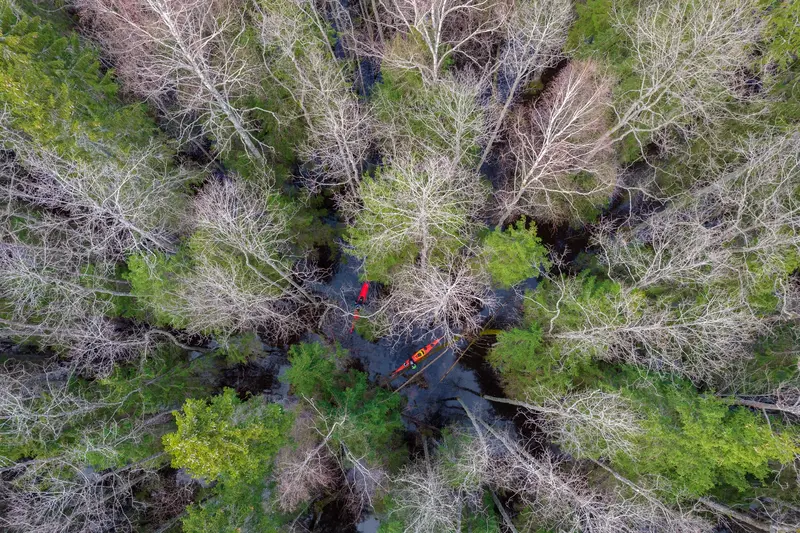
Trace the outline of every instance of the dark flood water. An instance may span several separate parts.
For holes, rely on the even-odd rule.
[[[349,351],[372,381],[395,391],[415,374],[422,373],[398,392],[408,399],[403,414],[409,430],[417,430],[426,425],[440,428],[450,423],[466,420],[466,416],[457,399],[461,399],[470,409],[489,419],[508,418],[514,415],[514,409],[507,409],[505,405],[494,405],[482,398],[481,394],[498,395],[502,393],[498,377],[484,359],[495,339],[493,335],[461,340],[443,350],[435,351],[418,365],[417,370],[410,369],[390,382],[388,377],[414,352],[434,340],[434,335],[421,331],[415,332],[413,339],[381,339],[374,343],[363,339],[357,332],[349,333],[350,325],[349,318],[343,316],[332,324],[325,333]],[[326,296],[352,312],[361,283],[358,277],[358,263],[351,259],[345,264],[340,263],[330,282],[320,289]],[[494,310],[484,309],[480,312],[489,329],[500,329],[515,321],[522,301],[514,291],[497,291],[498,306]],[[531,279],[527,288],[534,288],[537,280]],[[371,288],[370,297],[377,288]],[[369,311],[368,306],[364,310],[364,315]]]
[[[391,390],[397,390],[406,400],[402,415],[407,430],[410,448],[419,445],[415,442],[418,432],[429,433],[453,424],[469,424],[468,418],[458,401],[459,397],[472,412],[497,425],[516,424],[518,430],[525,431],[519,420],[515,420],[517,408],[504,404],[495,404],[484,399],[482,395],[503,396],[501,384],[497,375],[488,364],[486,357],[495,341],[495,335],[491,334],[461,340],[443,350],[435,351],[414,370],[410,369],[393,380],[388,377],[414,352],[433,340],[435,335],[422,331],[415,331],[412,339],[380,339],[376,342],[368,342],[356,332],[350,333],[350,317],[339,316],[325,327],[323,333],[329,341],[339,342],[348,351],[359,369],[367,373],[373,383]],[[351,313],[362,283],[358,276],[359,263],[351,258],[336,264],[330,282],[316,288],[322,294]],[[498,303],[495,308],[480,310],[487,330],[507,329],[519,321],[522,303],[520,292],[508,290],[499,290],[494,292]],[[336,505],[332,504],[326,507],[316,519],[313,531],[360,533],[375,533],[380,523],[373,515],[365,515],[358,524],[347,524],[342,518]],[[369,303],[381,288],[371,284],[370,296],[362,314],[369,313]],[[535,289],[537,281],[534,277],[521,285],[517,290]],[[309,334],[303,341],[321,340],[320,336]],[[410,383],[398,389],[412,377]]]

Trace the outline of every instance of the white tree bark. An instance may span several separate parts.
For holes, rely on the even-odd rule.
[[[729,102],[746,98],[744,88],[745,80],[741,73],[752,61],[752,49],[757,42],[766,19],[747,0],[693,0],[682,2],[659,0],[642,6],[635,17],[629,18],[622,14],[617,15],[616,26],[632,43],[634,72],[641,78],[639,86],[619,96],[615,109],[618,121],[606,136],[616,141],[633,134],[640,144],[651,139],[665,141],[670,129],[678,130],[685,138],[693,135],[691,124],[698,122],[714,124],[730,113],[726,106]]]
[[[505,42],[498,62],[495,95],[501,107],[498,113],[492,118],[489,128],[489,135],[477,167],[479,170],[490,154],[498,136],[504,127],[506,117],[522,88],[545,69],[554,66],[562,57],[561,48],[566,40],[567,34],[572,18],[572,6],[568,1],[560,0],[552,1],[529,0],[516,3],[507,20]]]
[[[172,95],[178,100],[179,114],[177,120],[184,138],[189,139],[196,135],[194,126],[199,122],[204,130],[215,138],[221,152],[227,152],[235,138],[257,164],[265,164],[261,146],[250,130],[248,113],[259,109],[240,107],[240,97],[260,93],[259,80],[261,72],[257,62],[247,56],[242,40],[246,28],[243,5],[234,0],[75,0],[76,5],[92,22],[97,37],[118,62],[118,74],[126,88],[149,99],[169,112]]]
[[[576,202],[585,201],[596,203],[607,198],[614,186],[616,175],[609,143],[601,137],[606,126],[604,106],[610,101],[610,87],[608,81],[592,62],[573,62],[564,69],[540,98],[540,102],[532,110],[522,111],[517,115],[510,137],[510,157],[513,168],[511,177],[498,193],[500,224],[515,215],[524,213],[539,219],[556,223],[578,215],[580,207]],[[582,173],[590,175],[592,179],[589,185],[580,185],[575,176]]]
[[[420,43],[422,50],[409,53],[401,50],[409,45],[389,45],[381,54],[382,61],[395,68],[416,70],[427,80],[437,80],[443,73],[446,63],[459,53],[464,53],[469,44],[490,38],[493,33],[500,31],[505,23],[507,8],[503,3],[496,0],[380,0],[389,16],[383,25],[392,29],[401,35],[395,39],[415,40]]]

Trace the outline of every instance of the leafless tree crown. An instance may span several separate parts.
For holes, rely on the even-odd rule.
[[[174,117],[185,140],[195,138],[199,130],[194,126],[200,122],[202,132],[212,135],[222,152],[227,152],[235,139],[256,162],[264,163],[262,147],[252,133],[250,112],[259,108],[244,106],[242,96],[260,95],[260,62],[249,56],[243,39],[246,30],[244,6],[236,0],[76,0],[77,7],[90,22],[98,39],[116,60],[118,76],[127,89],[152,101]],[[177,99],[177,109],[170,104]]]
[[[610,103],[610,83],[593,62],[573,62],[563,69],[548,87],[533,108],[520,110],[514,118],[510,134],[510,177],[504,187],[497,193],[501,222],[515,215],[524,214],[555,223],[578,216],[582,204],[602,203],[610,194],[616,181],[616,171],[612,162],[611,145],[601,136],[607,127],[605,106]],[[577,179],[577,175],[585,175],[584,180]]]

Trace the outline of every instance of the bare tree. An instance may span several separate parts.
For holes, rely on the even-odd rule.
[[[289,227],[295,210],[281,202],[266,186],[228,180],[209,183],[197,196],[194,203],[195,245],[203,248],[203,253],[198,255],[183,278],[178,280],[172,298],[159,298],[155,303],[163,307],[160,311],[185,319],[186,327],[195,332],[214,331],[223,336],[238,331],[265,326],[278,339],[302,330],[305,324],[301,311],[303,306],[317,301],[304,287],[301,275],[313,278],[316,272],[305,269],[304,252],[296,247]]]
[[[637,485],[614,473],[614,479],[602,484],[603,489],[593,489],[587,484],[586,474],[578,464],[566,462],[549,451],[535,457],[527,451],[524,444],[509,434],[498,430],[477,417],[462,403],[475,430],[475,434],[456,428],[453,437],[431,454],[424,440],[425,458],[406,468],[395,480],[396,508],[393,512],[403,519],[407,531],[461,531],[461,516],[465,509],[480,510],[475,498],[480,499],[486,490],[503,491],[513,496],[515,502],[526,511],[517,516],[516,526],[528,531],[543,527],[573,533],[592,531],[607,533],[632,533],[647,530],[675,533],[711,531],[711,526],[689,512],[674,509],[659,500],[653,492]],[[503,513],[506,524],[512,531],[517,529],[507,513]]]
[[[617,122],[607,135],[617,140],[631,134],[642,144],[650,139],[665,142],[669,129],[676,130],[686,137],[693,135],[691,124],[699,122],[714,124],[728,112],[725,103],[745,98],[743,70],[750,64],[753,47],[758,40],[765,20],[749,1],[741,0],[723,0],[674,2],[660,0],[642,5],[635,17],[627,17],[623,12],[616,15],[616,27],[626,35],[632,44],[634,70],[640,80],[639,86],[620,95],[619,102],[615,107]]]
[[[0,501],[6,512],[0,519],[0,523],[10,531],[30,533],[97,533],[109,531],[132,531],[132,524],[128,516],[130,509],[140,506],[134,495],[134,487],[155,473],[151,459],[106,472],[96,472],[60,459],[19,463],[14,467],[13,480],[0,484]]]
[[[0,434],[6,443],[27,443],[36,442],[44,444],[59,438],[67,428],[81,418],[100,409],[117,405],[122,402],[111,402],[89,398],[78,389],[70,386],[71,373],[69,368],[50,365],[39,368],[29,368],[21,363],[7,362],[0,368]]]
[[[380,0],[388,16],[381,24],[397,33],[395,40],[380,53],[383,62],[391,67],[418,71],[428,80],[437,80],[441,75],[446,64],[458,54],[464,53],[468,45],[483,41],[503,27],[508,6],[497,0]],[[467,54],[467,59],[474,59]]]
[[[259,272],[257,268],[243,268],[236,258],[228,259],[200,260],[180,284],[175,300],[168,303],[177,315],[185,317],[188,331],[199,333],[214,331],[222,338],[237,332],[265,327],[268,334],[277,339],[284,339],[305,329],[305,321],[301,312],[302,300],[285,291],[278,283]]]
[[[294,511],[301,503],[308,502],[322,491],[331,489],[336,485],[338,473],[337,466],[327,447],[328,442],[333,435],[330,431],[319,441],[314,422],[309,412],[305,411],[297,415],[291,434],[293,445],[282,448],[276,459],[276,477],[278,485],[277,490],[279,494],[278,504],[284,512]]]
[[[299,154],[313,165],[312,175],[304,180],[307,186],[313,191],[323,186],[347,186],[349,194],[356,195],[363,168],[370,148],[373,128],[372,118],[358,102],[352,93],[340,93],[327,100],[317,99],[311,111],[313,115],[305,142],[299,148]]]
[[[428,158],[416,161],[410,154],[396,157],[375,179],[361,183],[361,204],[354,202],[343,205],[346,214],[354,221],[354,230],[357,234],[351,241],[355,255],[378,261],[401,250],[415,248],[423,266],[427,265],[433,256],[453,247],[466,244],[471,231],[478,224],[473,218],[481,208],[486,198],[486,191],[474,173],[460,168],[457,163],[445,158]]]
[[[341,497],[351,514],[358,519],[364,510],[373,508],[379,494],[385,491],[388,474],[383,467],[369,464],[366,458],[356,456],[347,444],[351,437],[360,438],[361,429],[355,424],[346,409],[332,415],[319,409],[313,400],[303,397],[310,409],[299,412],[292,431],[296,447],[282,449],[276,460],[279,497],[278,504],[285,511],[294,510],[299,504],[320,496],[320,492],[342,486]]]
[[[350,468],[345,473],[345,488],[347,492],[344,498],[345,503],[352,514],[357,517],[361,517],[364,511],[374,509],[376,504],[382,496],[386,494],[389,473],[385,468],[368,464],[364,458],[356,458],[346,446],[342,450]]]
[[[709,178],[671,201],[664,210],[640,222],[634,221],[616,232],[609,227],[602,228],[594,237],[611,276],[644,289],[659,286],[700,287],[723,282],[732,282],[739,287],[743,298],[754,285],[771,279],[774,291],[781,299],[783,315],[792,316],[793,287],[786,274],[792,267],[786,263],[787,257],[800,251],[800,206],[794,193],[800,174],[800,136],[793,132],[749,138],[733,151],[739,155],[739,161],[722,171],[709,173]],[[746,265],[754,262],[760,265],[757,273]]]
[[[146,516],[145,521],[158,527],[163,531],[167,531],[185,515],[187,507],[195,500],[197,489],[195,484],[182,482],[177,473],[170,475],[161,475],[150,483],[145,485],[148,492],[145,506]]]
[[[88,253],[81,227],[59,216],[37,216],[32,212],[18,211],[16,215],[0,216],[0,289],[8,299],[7,312],[0,320],[0,336],[17,340],[34,339],[46,346],[54,347],[69,357],[76,370],[97,375],[107,375],[117,362],[128,360],[152,348],[155,343],[154,332],[143,327],[107,318],[114,305],[112,298],[131,296],[112,276],[114,263]]]
[[[412,151],[436,158],[444,157],[458,164],[471,165],[474,154],[487,137],[486,127],[487,117],[480,104],[481,95],[485,88],[485,82],[473,70],[466,70],[455,74],[443,76],[434,84],[427,84],[415,89],[414,103],[407,106],[390,101],[376,101],[375,106],[388,112],[387,116],[375,126],[384,152],[394,157],[402,158]]]
[[[393,274],[392,290],[379,303],[380,309],[376,312],[386,318],[377,322],[387,324],[386,334],[401,336],[410,336],[416,331],[436,331],[438,336],[444,337],[446,343],[450,343],[460,334],[465,335],[479,331],[482,321],[480,311],[485,308],[493,308],[496,302],[490,288],[490,282],[485,272],[477,271],[462,258],[452,256],[438,267],[433,265],[424,266],[410,265]]]
[[[299,146],[300,155],[312,165],[312,174],[306,177],[306,184],[313,190],[326,186],[347,186],[351,194],[356,194],[363,164],[370,146],[373,127],[373,120],[367,109],[360,104],[352,89],[351,66],[336,59],[328,39],[329,25],[314,2],[289,0],[275,3],[267,8],[258,8],[256,15],[262,45],[265,67],[273,79],[289,93],[302,111],[307,127],[307,137]]]
[[[294,245],[289,225],[297,210],[281,202],[267,186],[228,180],[210,183],[197,197],[194,206],[194,218],[196,229],[200,231],[204,242],[210,246],[229,248],[242,255],[248,270],[263,280],[266,286],[295,292],[310,301],[315,300],[300,284],[292,271],[293,265],[305,257]],[[260,272],[259,267],[268,271],[266,275]],[[254,265],[251,261],[259,263]]]
[[[81,276],[84,264],[72,255],[73,251],[46,241],[35,244],[26,244],[17,240],[18,234],[2,232],[8,242],[0,244],[0,270],[3,274],[0,285],[11,303],[11,317],[17,320],[35,322],[32,317],[36,316],[52,325],[85,315],[103,314],[112,308],[111,296],[127,297],[129,292],[113,287],[107,288],[113,279],[102,274],[112,267],[106,263],[97,263],[99,276],[85,278]],[[42,318],[51,315],[52,322]]]
[[[403,517],[406,524],[406,531],[416,533],[455,533],[461,531],[461,517],[465,504],[459,495],[448,484],[439,464],[423,464],[409,466],[395,479],[396,509],[392,511]]]
[[[610,89],[608,81],[592,62],[573,62],[564,68],[544,93],[533,109],[519,111],[509,135],[511,178],[498,192],[500,224],[515,215],[524,213],[539,219],[555,223],[578,215],[583,204],[596,204],[607,198],[615,185],[616,173],[611,158],[610,144],[600,136],[607,127],[604,106],[610,102]]]
[[[315,428],[328,450],[330,456],[334,458],[343,476],[344,482],[344,489],[343,500],[352,514],[357,518],[364,510],[374,508],[378,495],[385,494],[388,473],[383,466],[370,463],[365,456],[357,456],[347,443],[362,438],[361,429],[350,416],[346,408],[339,411],[335,417],[327,416],[311,401],[306,399],[316,414],[316,421]]]
[[[118,74],[124,86],[169,111],[170,99],[177,99],[179,108],[178,119],[182,136],[192,138],[195,134],[195,124],[199,121],[205,131],[213,136],[222,152],[227,151],[235,138],[256,162],[265,163],[261,145],[251,132],[251,112],[265,110],[243,104],[243,96],[260,94],[260,64],[249,56],[246,44],[245,10],[240,2],[233,0],[74,0],[84,17],[90,19],[95,35],[116,60]]]
[[[668,303],[649,302],[638,290],[623,287],[618,292],[605,295],[602,301],[587,301],[581,297],[582,283],[566,278],[553,278],[553,304],[545,304],[541,310],[551,319],[545,328],[545,337],[551,342],[558,345],[562,354],[578,353],[609,360],[622,361],[661,371],[674,371],[696,381],[708,381],[717,378],[728,379],[744,368],[744,363],[752,358],[751,345],[759,335],[770,332],[771,324],[735,295],[724,291],[715,291],[703,299]],[[562,310],[568,307],[581,312],[582,324],[559,325],[558,318]],[[533,300],[533,305],[543,305]]]
[[[4,135],[4,145],[14,150],[18,161],[5,163],[0,179],[5,201],[47,211],[52,214],[39,217],[38,232],[43,234],[56,223],[62,239],[71,238],[94,259],[120,260],[128,253],[158,250],[174,250],[174,245],[187,202],[183,191],[197,175],[174,165],[165,152],[154,142],[144,148],[127,152],[98,153],[98,163],[68,160],[53,152],[35,147],[16,133],[4,127],[0,117],[0,126]],[[36,224],[30,218],[27,225]],[[8,205],[10,211],[19,210]]]
[[[48,346],[56,347],[68,355],[75,368],[91,374],[104,375],[109,373],[117,362],[128,360],[153,347],[155,339],[143,327],[124,324],[104,317],[113,308],[112,296],[129,297],[128,291],[105,288],[111,280],[101,275],[94,277],[81,275],[85,264],[73,254],[81,254],[81,250],[75,251],[47,241],[29,244],[18,241],[16,233],[5,231],[9,226],[1,226],[0,234],[8,243],[0,243],[0,289],[8,299],[7,314],[0,318],[0,336],[20,340],[34,339]],[[14,231],[25,231],[23,224],[15,226]],[[36,233],[27,233],[27,239],[35,238]],[[97,263],[99,269],[103,263]]]
[[[538,414],[536,422],[550,438],[576,457],[615,457],[618,453],[633,456],[635,452],[634,439],[643,432],[638,415],[628,399],[616,392],[607,392],[593,389],[585,391],[570,393],[560,396],[544,389],[537,395],[540,399],[535,402],[522,402],[487,396],[488,400],[516,405]]]
[[[493,448],[480,432],[476,435],[462,428],[454,427],[449,439],[439,444],[437,449],[429,451],[428,440],[423,436],[424,457],[406,468],[393,480],[394,492],[399,495],[392,511],[403,519],[408,532],[462,532],[462,515],[464,511],[483,512],[483,498],[488,474],[499,450]]]
[[[97,389],[89,391],[75,381],[76,373],[73,367],[50,361],[37,365],[12,360],[0,367],[0,431],[5,447],[17,454],[42,449],[34,458],[11,460],[1,456],[0,506],[4,511],[0,519],[0,527],[9,531],[38,531],[91,532],[129,530],[133,527],[131,520],[143,507],[134,497],[133,488],[154,477],[164,453],[151,456],[136,463],[119,466],[129,461],[131,446],[141,446],[145,439],[160,435],[159,425],[172,420],[169,409],[144,417],[126,410],[123,415],[119,408],[140,389],[132,389],[123,396]],[[117,469],[98,471],[89,466],[99,464],[119,465]]]
[[[340,69],[324,68],[324,58],[316,56],[317,62],[311,65],[308,71],[319,73],[319,80],[314,92],[307,93],[306,115],[308,119],[307,137],[299,148],[300,155],[312,164],[312,175],[304,180],[312,191],[322,186],[336,186],[345,185],[351,195],[356,195],[363,168],[370,148],[374,129],[373,118],[355,96]]]
[[[0,169],[0,187],[4,193],[0,209],[0,286],[9,303],[8,312],[0,324],[0,335],[18,339],[34,338],[71,356],[73,365],[85,372],[103,375],[111,371],[115,362],[130,359],[154,346],[156,331],[108,318],[114,308],[115,299],[131,298],[127,285],[116,273],[118,263],[131,253],[148,254],[154,251],[172,251],[183,225],[182,219],[187,202],[184,190],[195,176],[189,171],[175,167],[168,154],[154,142],[140,149],[123,150],[88,143],[85,149],[98,159],[71,160],[32,144],[25,137],[10,129],[0,117],[4,146],[15,154],[5,158]]]
[[[481,167],[491,152],[495,141],[503,128],[507,114],[516,101],[521,88],[532,79],[540,75],[544,69],[554,66],[561,58],[561,48],[566,40],[567,34],[572,17],[572,6],[568,1],[560,0],[554,1],[528,0],[514,4],[506,23],[505,41],[498,62],[496,77],[495,98],[501,107],[498,113],[492,117],[489,128],[490,132],[477,167]]]
[[[499,488],[513,492],[531,512],[527,515],[531,521],[527,527],[549,526],[560,531],[571,532],[595,531],[605,533],[633,533],[648,529],[667,532],[706,532],[712,530],[710,525],[689,513],[674,510],[663,503],[650,492],[631,484],[636,490],[628,491],[629,486],[601,491],[590,488],[581,472],[577,469],[548,452],[537,458],[528,453],[521,444],[482,421],[478,422],[508,451],[499,463],[491,470],[492,476],[489,481]]]

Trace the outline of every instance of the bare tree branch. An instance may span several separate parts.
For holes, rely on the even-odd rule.
[[[499,218],[501,224],[514,215],[525,213],[538,219],[555,223],[579,215],[583,204],[596,204],[606,199],[614,187],[616,172],[612,162],[610,144],[600,136],[606,127],[604,107],[610,100],[610,87],[608,81],[591,62],[574,62],[563,69],[541,97],[538,104],[531,110],[524,110],[517,114],[510,135],[510,153],[512,176],[497,194],[499,205]]]
[[[188,140],[195,136],[195,124],[201,123],[203,130],[214,137],[221,152],[227,152],[235,138],[251,158],[261,164],[265,163],[260,142],[251,134],[250,112],[265,110],[242,104],[242,97],[253,94],[260,95],[260,66],[247,53],[248,48],[244,45],[246,28],[244,7],[236,0],[76,0],[76,5],[91,22],[97,37],[116,60],[118,76],[129,90],[148,99],[169,113],[170,99],[177,99],[179,109],[177,119],[183,137]]]

